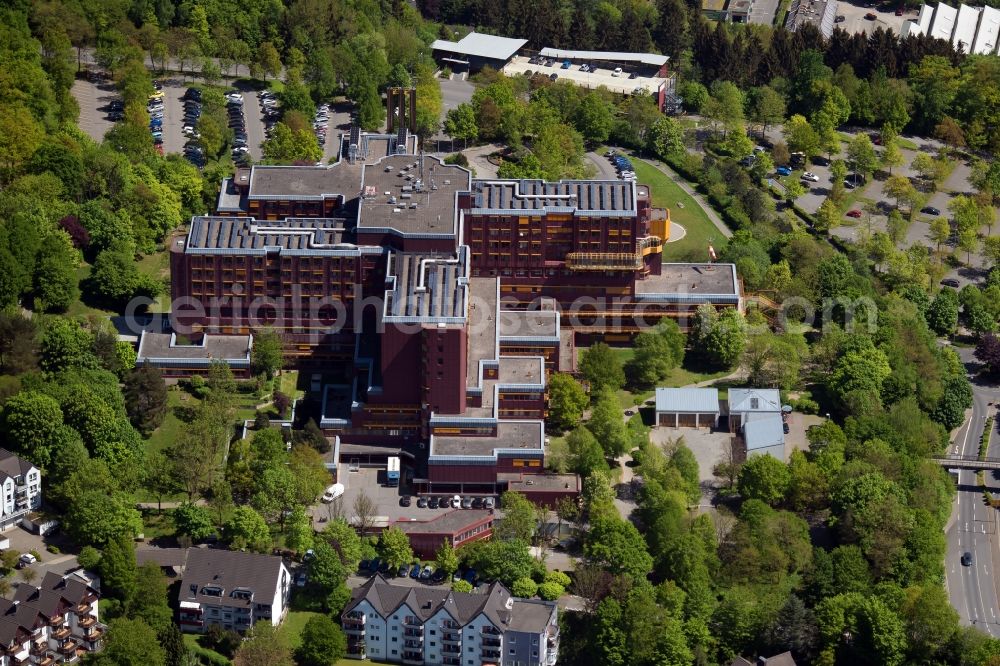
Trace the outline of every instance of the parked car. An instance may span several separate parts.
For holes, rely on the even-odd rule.
[[[805,172],[801,175],[801,179],[812,182],[819,182],[819,177],[815,174],[811,172]]]
[[[864,18],[867,20],[873,21],[877,19],[877,14],[873,12],[869,12],[865,14]]]
[[[415,579],[415,580],[419,578],[421,573],[421,568],[419,564],[415,564],[410,571],[409,575],[411,579]]]
[[[550,73],[549,79],[552,81],[556,81],[558,78],[558,74],[556,73],[552,73],[551,75]]]
[[[335,483],[327,488],[322,497],[322,501],[325,503],[329,503],[343,495],[345,491],[344,485],[340,483]]]
[[[403,495],[400,499],[400,506],[405,507],[409,507],[411,504],[411,499],[410,495]],[[418,500],[418,507],[419,505],[419,498]]]
[[[941,216],[941,210],[933,206],[926,206],[921,209],[921,213],[936,216]]]
[[[957,279],[951,278],[946,278],[940,281],[942,285],[957,289],[960,285],[960,283]]]
[[[480,497],[473,498],[472,508],[479,509],[483,508],[484,502],[484,498]]]
[[[614,77],[618,77],[622,75],[623,71],[621,67],[618,67],[613,70],[612,75]]]
[[[18,562],[18,568],[24,568],[33,564],[37,562],[37,558],[33,554],[29,553],[24,553],[20,555]]]
[[[399,567],[397,574],[398,577],[407,577],[409,574],[411,568],[409,564],[404,564]]]
[[[425,497],[419,497],[417,500],[417,507],[420,508],[427,508],[428,506],[428,499]]]
[[[847,212],[846,216],[857,219],[862,217],[862,213],[859,209],[854,209]]]
[[[466,497],[461,500],[461,509],[471,509],[473,501],[471,497]]]
[[[564,60],[561,66],[561,69],[570,69],[571,65],[572,65],[571,61],[567,60]]]
[[[440,499],[434,495],[427,503],[427,507],[431,509],[438,509],[440,505]],[[419,502],[418,505],[419,507]]]
[[[791,175],[792,171],[790,167],[786,166],[779,166],[776,170],[776,174],[783,176],[787,176]]]
[[[420,579],[425,581],[430,579],[434,572],[434,569],[429,565],[425,565],[423,569],[420,574]]]
[[[846,16],[842,15],[837,15],[835,19],[835,23],[842,23],[846,21]]]
[[[790,428],[787,422],[783,422],[783,430],[784,434],[789,434],[790,430]]]
[[[493,509],[495,506],[495,499],[492,497],[488,497],[484,499],[484,504],[483,508],[488,509]]]
[[[460,508],[462,499],[459,495],[454,495],[450,501],[452,508]]]

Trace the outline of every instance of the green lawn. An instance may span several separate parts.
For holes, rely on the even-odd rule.
[[[170,312],[169,273],[169,250],[163,249],[143,257],[137,264],[139,271],[152,277],[165,286],[163,291],[150,308],[149,312]]]
[[[715,371],[707,371],[703,369],[694,367],[686,361],[681,367],[674,368],[663,381],[659,382],[657,386],[670,387],[679,387],[719,378],[730,374],[729,370]],[[618,393],[619,401],[623,409],[642,404],[648,399],[652,398],[655,393],[655,389],[644,390],[635,392],[622,388]],[[633,356],[634,352],[633,348],[616,347],[611,349],[624,366]]]
[[[293,650],[297,648],[301,645],[301,634],[307,622],[314,616],[320,615],[320,613],[304,611],[289,611],[279,630],[278,636],[287,646]]]
[[[199,636],[195,634],[183,634],[185,646],[197,656],[202,664],[223,663],[232,663],[228,659],[216,651],[205,648],[198,644],[198,640]]]
[[[187,410],[196,408],[198,400],[186,392],[179,390],[169,390],[168,395],[168,404],[167,413],[160,427],[154,431],[146,442],[146,452],[162,451],[176,442],[185,423],[181,417]]]
[[[668,208],[672,222],[682,226],[686,233],[682,239],[665,244],[663,252],[663,261],[681,261],[704,260],[706,256],[708,243],[720,246],[723,236],[698,203],[665,174],[651,164],[636,157],[631,157],[638,182],[649,187],[653,206]]]

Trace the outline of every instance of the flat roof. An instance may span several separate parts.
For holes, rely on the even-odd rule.
[[[714,388],[692,388],[657,388],[655,393],[656,407],[656,412],[699,413],[720,413],[720,407],[718,390]]]
[[[384,230],[406,235],[447,235],[456,233],[456,194],[468,190],[471,182],[471,172],[459,166],[446,164],[433,156],[393,155],[364,166],[361,181],[362,198],[358,218],[358,230]]]
[[[193,218],[183,248],[190,253],[210,253],[214,250],[233,250],[256,251],[262,254],[267,250],[278,249],[288,254],[314,254],[339,250],[357,251],[356,245],[343,242],[344,220],[331,218],[286,218],[279,220],[257,220],[251,217],[227,217],[199,216]]]
[[[360,180],[361,165],[344,162],[339,162],[329,166],[279,166],[253,165],[249,180],[248,199],[319,200],[336,196],[340,196],[347,200],[354,198],[359,190],[358,184]]]
[[[611,61],[625,63],[636,63],[659,67],[667,63],[669,56],[647,53],[600,51],[566,50],[546,47],[540,51],[540,55],[548,58],[580,60]]]
[[[157,333],[144,331],[141,335],[137,358],[137,365],[147,360],[153,361],[182,360],[199,360],[248,361],[252,344],[252,335],[226,335],[202,334],[199,344],[180,344],[175,333]]]
[[[498,357],[497,340],[497,323],[496,319],[498,296],[498,277],[474,277],[469,280],[470,302],[467,332],[467,374],[466,383],[468,387],[480,387],[480,361],[493,360]]]
[[[480,33],[473,31],[457,42],[445,40],[435,40],[431,46],[432,50],[460,54],[467,56],[499,60],[507,60],[525,45],[528,40],[522,39],[502,37]]]
[[[520,384],[541,385],[544,380],[544,359],[540,357],[505,356],[499,359],[498,383],[503,384]]]
[[[678,300],[703,301],[712,296],[730,297],[735,303],[740,293],[734,264],[719,264],[664,263],[661,267],[661,275],[650,275],[635,282],[635,292],[637,296],[663,296]]]
[[[604,214],[615,213],[632,215],[637,211],[635,183],[618,180],[579,180],[552,182],[527,180],[475,180],[472,185],[473,197],[471,208],[472,212],[481,213],[536,210],[540,213],[549,210]]]
[[[495,457],[498,449],[520,450],[526,453],[544,453],[544,429],[542,421],[512,421],[502,420],[497,423],[497,435],[488,437],[431,435],[430,457],[432,463],[435,457],[447,456],[464,457],[470,456],[479,457]]]
[[[489,520],[493,514],[488,510],[474,510],[462,509],[449,511],[426,521],[417,521],[402,519],[396,521],[395,526],[409,534],[455,534],[484,521]]]
[[[573,474],[535,474],[501,473],[497,475],[497,480],[507,482],[509,490],[515,490],[524,492],[535,491],[580,490],[580,480],[578,476]]]
[[[500,338],[557,338],[559,334],[559,314],[554,310],[500,310]]]

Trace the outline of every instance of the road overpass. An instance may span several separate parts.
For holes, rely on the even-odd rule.
[[[946,468],[978,471],[979,470],[1000,470],[1000,458],[990,457],[982,459],[975,455],[945,455],[943,456],[934,456],[934,460]]]

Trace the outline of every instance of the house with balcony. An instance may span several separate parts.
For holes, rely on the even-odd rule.
[[[62,575],[49,571],[37,587],[26,583],[19,584],[12,598],[0,598],[0,666],[30,664],[40,666],[77,663],[87,654],[102,650],[106,627],[98,620],[98,591],[73,573]]]
[[[502,584],[493,582],[484,593],[462,593],[436,587],[413,587],[394,585],[378,574],[355,590],[342,615],[342,627],[348,637],[348,657],[416,665],[429,664],[449,666],[554,666],[558,658],[559,637],[558,610],[555,603],[514,598]]]
[[[291,584],[290,572],[279,557],[242,552],[202,548],[188,548],[183,567],[183,576],[178,594],[179,624],[182,631],[204,633],[210,625],[218,625],[225,629],[243,632],[249,629],[258,621],[268,621],[275,626],[281,623],[287,611]]]
[[[0,531],[5,531],[17,525],[26,514],[41,507],[41,475],[39,470],[30,462],[4,449],[0,449],[0,486],[2,486],[2,501],[0,501]]]

